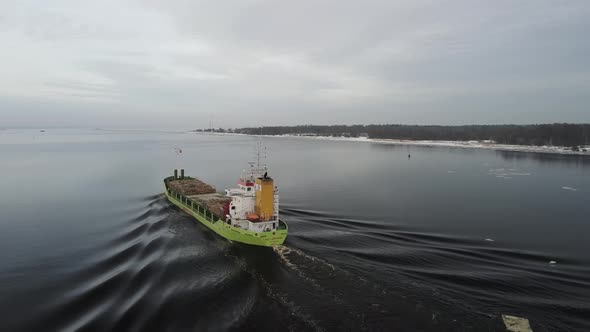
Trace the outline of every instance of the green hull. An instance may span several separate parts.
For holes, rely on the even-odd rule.
[[[277,230],[270,232],[254,232],[231,226],[208,211],[186,197],[178,194],[172,191],[165,186],[165,194],[169,201],[180,208],[187,213],[192,216],[201,223],[223,237],[231,241],[239,242],[252,245],[272,247],[283,243],[287,237],[288,229],[287,225],[281,221],[279,222],[280,226]]]

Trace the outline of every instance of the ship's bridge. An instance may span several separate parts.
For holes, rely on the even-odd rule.
[[[228,197],[237,196],[255,196],[255,183],[247,180],[240,179],[237,184],[239,188],[235,188],[225,189],[226,193]]]

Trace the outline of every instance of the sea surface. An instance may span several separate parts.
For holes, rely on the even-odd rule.
[[[289,224],[289,235],[284,246],[260,249],[226,241],[179,210],[164,198],[162,179],[179,167],[222,190],[232,186],[254,156],[257,137],[212,135],[177,132],[83,129],[1,129],[0,134],[0,331],[380,331],[505,331],[500,315],[505,314],[528,318],[534,331],[590,331],[590,158],[571,156],[439,147],[404,146],[355,142],[338,142],[296,138],[264,138],[270,175],[274,177],[281,193],[281,218]]]

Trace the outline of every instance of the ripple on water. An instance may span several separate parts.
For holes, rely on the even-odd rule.
[[[45,300],[43,307],[44,318],[31,323],[31,330],[114,330],[139,331],[148,329],[165,330],[220,330],[250,328],[269,330],[278,322],[293,330],[381,330],[395,328],[399,330],[496,330],[499,316],[507,311],[540,321],[548,328],[582,323],[590,311],[586,300],[577,290],[590,286],[586,271],[577,262],[564,257],[552,257],[561,264],[552,266],[544,253],[503,248],[499,242],[422,232],[372,221],[337,217],[318,211],[306,211],[287,206],[282,216],[294,227],[285,245],[272,248],[254,248],[226,241],[167,203],[161,194],[137,202],[110,237],[97,246],[92,256],[66,272],[67,288],[58,296]],[[565,299],[554,298],[559,291]]]
[[[189,218],[180,215],[168,205],[162,195],[155,195],[139,202],[138,211],[131,211],[128,223],[122,223],[117,234],[97,247],[92,257],[78,264],[76,268],[68,270],[64,282],[69,286],[57,297],[46,300],[42,311],[45,318],[34,322],[32,328],[42,327],[56,330],[73,331],[81,329],[100,330],[119,328],[140,329],[169,306],[177,307],[177,300],[189,302],[193,299],[215,298],[219,291],[241,293],[235,289],[240,282],[235,267],[219,259],[219,248],[208,244],[196,245],[195,241],[203,230]],[[170,223],[182,223],[184,228],[181,236],[177,237],[170,229],[177,226]],[[190,230],[196,237],[190,238]]]
[[[481,237],[473,238],[414,231],[403,227],[332,216],[318,211],[308,214],[290,206],[282,215],[289,220],[291,226],[309,223],[314,226],[292,227],[298,232],[292,232],[288,240],[289,246],[305,247],[329,261],[339,269],[345,269],[383,286],[392,293],[407,294],[426,300],[430,308],[444,307],[439,311],[453,312],[460,317],[470,311],[480,315],[497,318],[507,311],[534,318],[533,323],[537,327],[558,329],[564,326],[587,326],[582,317],[590,315],[590,305],[580,290],[590,288],[589,272],[582,262],[541,252],[504,248],[502,242],[492,241],[482,241]],[[306,264],[293,266],[293,250],[280,249],[277,253],[285,262],[286,266],[295,270],[304,269],[305,277],[317,280]],[[559,265],[547,263],[552,260],[559,261]],[[436,319],[443,319],[437,310]],[[376,300],[380,308],[384,305]]]

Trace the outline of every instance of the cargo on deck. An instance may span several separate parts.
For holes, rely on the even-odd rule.
[[[186,177],[182,179],[175,179],[168,181],[168,186],[174,191],[181,194],[186,196],[195,195],[209,194],[216,193],[216,189],[208,184],[196,178]]]
[[[214,214],[221,219],[225,219],[226,209],[228,209],[231,198],[221,194],[217,193],[213,193],[209,194],[193,195],[186,196],[191,200],[196,203],[206,208]]]

